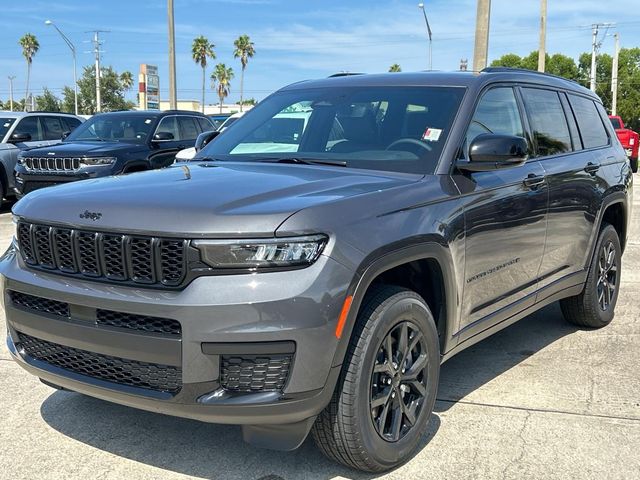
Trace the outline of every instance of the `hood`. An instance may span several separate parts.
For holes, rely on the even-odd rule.
[[[103,229],[191,236],[246,237],[272,236],[280,224],[296,211],[318,205],[418,181],[422,176],[414,175],[372,172],[335,167],[278,164],[236,163],[197,163],[135,174],[81,181],[35,191],[24,197],[12,208],[15,214],[31,220],[67,224],[99,230]]]
[[[116,154],[121,151],[131,152],[146,149],[146,146],[140,144],[117,142],[88,142],[64,142],[49,146],[28,149],[26,155],[37,155],[45,157],[63,157],[76,156],[81,157],[83,156]]]

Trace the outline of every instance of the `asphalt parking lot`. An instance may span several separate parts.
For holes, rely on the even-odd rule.
[[[453,358],[443,366],[436,410],[420,451],[405,466],[379,478],[472,479],[640,479],[640,292],[640,197],[637,193],[628,247],[623,258],[623,279],[616,317],[611,325],[599,331],[581,330],[566,323],[555,303]],[[206,478],[256,480],[355,478],[375,478],[343,468],[324,459],[309,439],[298,451],[288,453],[259,450],[242,443],[240,427],[207,424],[139,411],[68,392],[58,392],[40,383],[11,361],[4,341],[4,325],[0,329],[0,479],[72,478],[113,479]],[[9,208],[6,204],[0,212],[0,249],[7,248],[12,230]]]

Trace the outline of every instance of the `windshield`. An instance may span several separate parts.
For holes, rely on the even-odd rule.
[[[617,118],[610,118],[612,124],[615,130],[616,129],[621,129],[621,127],[620,120]]]
[[[11,127],[14,122],[15,122],[15,118],[0,118],[0,141],[2,141]]]
[[[152,128],[156,122],[156,117],[152,115],[151,116],[124,114],[108,114],[106,115],[97,115],[91,118],[78,127],[66,138],[65,142],[80,141],[117,141],[131,143],[143,143],[151,133]]]
[[[250,161],[320,160],[339,162],[348,167],[411,173],[429,174],[434,172],[464,92],[464,88],[454,87],[394,87],[327,88],[284,91],[273,95],[259,104],[200,152],[194,160],[207,157],[217,160]]]

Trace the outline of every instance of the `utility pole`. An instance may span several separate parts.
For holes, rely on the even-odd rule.
[[[592,56],[591,60],[590,83],[590,88],[594,93],[596,90],[596,73],[597,75],[596,59],[597,55],[603,41],[598,41],[598,35],[600,27],[606,28],[603,38],[606,37],[607,30],[612,26],[616,25],[613,23],[598,23],[592,25]]]
[[[473,66],[473,71],[478,72],[485,68],[487,64],[489,37],[490,11],[491,0],[477,0],[477,6],[476,27]]]
[[[428,20],[425,9],[425,7],[424,3],[419,3],[418,6],[422,11],[424,18],[427,30],[429,43],[429,62],[428,67],[430,72],[432,69],[432,33]]]
[[[611,114],[616,116],[617,106],[618,75],[619,53],[619,34],[615,32],[614,37],[615,41],[613,62],[612,63],[612,83],[611,87],[612,95],[612,103]]]
[[[596,91],[596,59],[598,44],[597,46],[598,29],[599,25],[594,23],[592,33],[592,56],[591,60],[590,81],[590,90],[594,92]]]
[[[168,0],[168,22],[169,44],[169,101],[171,110],[177,110],[177,97],[176,74],[175,43],[174,5],[174,0]]]
[[[9,81],[9,85],[10,105],[10,111],[13,111],[13,80],[17,77],[13,76],[8,76]]]
[[[92,31],[94,35],[92,42],[94,47],[92,52],[95,56],[95,66],[96,88],[96,113],[101,112],[101,102],[100,79],[100,56],[102,52],[101,47],[102,43],[99,38],[99,33],[105,33],[108,31],[101,30]]]
[[[545,72],[546,54],[546,34],[547,12],[547,0],[541,0],[541,11],[540,32],[540,36],[538,58],[538,72]]]

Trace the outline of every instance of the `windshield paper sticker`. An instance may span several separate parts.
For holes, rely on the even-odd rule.
[[[438,141],[441,135],[442,131],[441,129],[429,128],[427,128],[424,133],[421,140],[425,141],[434,142]]]

